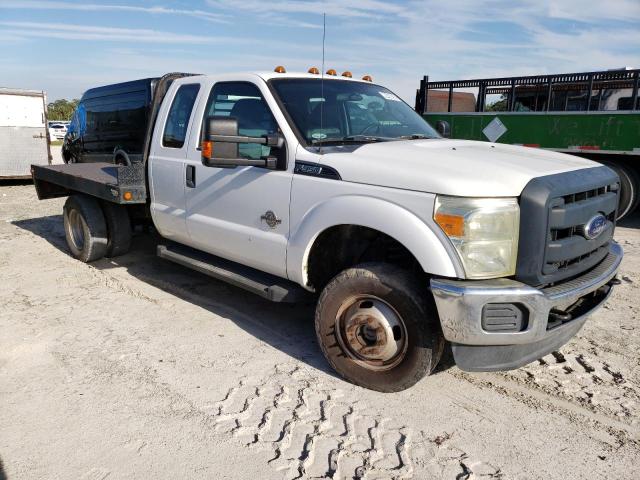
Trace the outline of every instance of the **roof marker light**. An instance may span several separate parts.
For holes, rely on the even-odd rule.
[[[313,74],[317,75],[321,73],[320,72],[318,68],[316,67],[310,67],[308,71],[309,74]]]
[[[372,82],[372,77],[369,75],[364,75],[362,78],[363,81]]]
[[[336,70],[332,69],[330,69],[326,71],[326,73],[327,75],[336,76],[337,74]]]
[[[342,75],[343,77],[352,78],[352,73],[350,71],[346,71],[342,73]]]
[[[276,66],[274,70],[275,73],[286,73],[286,70],[284,66]]]

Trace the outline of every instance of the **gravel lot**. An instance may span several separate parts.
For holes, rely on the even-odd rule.
[[[620,284],[606,306],[595,314],[576,338],[561,350],[519,370],[503,373],[467,374],[447,364],[412,389],[398,394],[380,394],[355,387],[333,376],[315,343],[311,307],[274,304],[155,257],[156,237],[139,235],[127,256],[86,265],[69,257],[62,229],[62,199],[38,202],[31,184],[0,184],[0,456],[7,479],[172,479],[417,478],[477,479],[481,478],[608,479],[637,478],[640,461],[640,216],[628,221],[617,229],[617,238],[626,250]]]

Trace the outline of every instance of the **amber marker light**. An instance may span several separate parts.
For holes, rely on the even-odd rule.
[[[434,218],[439,225],[446,234],[450,237],[464,237],[464,217],[456,215],[447,214],[441,213],[436,213]]]
[[[125,191],[123,194],[123,199],[126,201],[131,201],[133,197],[132,193],[129,191]]]
[[[372,82],[372,77],[369,75],[364,75],[362,78],[363,81]]]
[[[276,66],[274,70],[275,73],[286,73],[286,70],[284,66]]]
[[[204,158],[211,159],[212,157],[213,142],[211,141],[204,140],[202,143],[201,148],[202,155]]]
[[[336,70],[332,69],[330,69],[326,71],[326,73],[327,75],[336,76],[337,74]]]
[[[352,73],[350,71],[346,71],[342,73],[342,75],[343,77],[352,78]]]
[[[317,75],[321,73],[320,72],[318,68],[316,67],[310,67],[308,71],[309,74],[313,74]]]

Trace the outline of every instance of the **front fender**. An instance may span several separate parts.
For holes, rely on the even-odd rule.
[[[430,226],[410,211],[392,202],[377,198],[360,195],[344,195],[327,200],[312,207],[301,219],[296,230],[291,233],[287,253],[287,272],[289,279],[303,285],[307,286],[307,266],[309,253],[317,237],[328,228],[340,225],[357,225],[377,230],[393,238],[399,242],[413,254],[425,272],[436,275],[448,277],[463,277],[463,272],[452,246],[447,249],[448,244],[435,233]]]

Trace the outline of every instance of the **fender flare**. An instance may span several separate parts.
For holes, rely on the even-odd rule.
[[[437,233],[421,219],[408,210],[396,204],[377,198],[360,195],[346,195],[332,198],[316,205],[303,216],[297,229],[291,232],[287,254],[287,272],[289,279],[307,287],[307,270],[308,258],[313,245],[320,234],[329,228],[340,225],[354,225],[366,227],[382,232],[400,242],[417,260],[426,273],[448,277],[463,277],[462,267],[454,250],[442,232]]]

